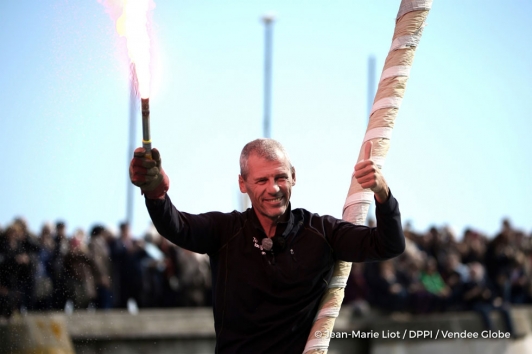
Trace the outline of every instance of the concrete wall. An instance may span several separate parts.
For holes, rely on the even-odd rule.
[[[427,316],[398,316],[387,318],[380,318],[374,321],[370,326],[374,331],[389,337],[371,340],[371,354],[423,354],[456,353],[479,354],[532,354],[532,308],[528,307],[512,308],[512,313],[516,334],[515,338],[496,338],[505,337],[507,332],[501,317],[498,312],[492,313],[492,318],[495,328],[495,332],[487,332],[483,326],[479,315],[472,313],[460,313],[438,314]],[[448,337],[451,335],[456,338],[444,338],[444,334]],[[392,338],[394,333],[400,338]]]
[[[38,344],[48,337],[56,336],[56,343],[49,339],[46,345],[67,348],[57,352],[68,353],[69,344],[78,353],[161,353],[185,353],[194,354],[213,353],[215,344],[212,313],[210,308],[180,309],[142,310],[135,316],[124,311],[94,312],[79,311],[69,316],[58,314],[40,315],[32,314],[0,323],[0,353],[27,353],[30,348],[21,344],[31,342],[30,346],[43,348],[43,344]],[[381,316],[376,314],[363,318],[352,318],[347,309],[343,309],[336,323],[334,331],[335,338],[331,339],[329,354],[353,353],[368,354],[427,354],[452,353],[483,354],[517,354],[532,353],[532,307],[513,308],[512,313],[519,338],[505,339],[481,339],[483,329],[480,317],[473,313],[451,313],[420,316],[403,315],[399,316]],[[493,317],[497,329],[495,335],[504,334],[505,330],[500,317],[494,312]],[[467,338],[444,339],[442,334],[450,332],[459,337],[477,334],[479,338],[475,339]],[[55,334],[42,325],[36,326],[37,322],[42,323],[45,317],[54,323]],[[71,339],[58,343],[58,334],[63,332],[58,327],[64,326]],[[363,333],[370,333],[371,339],[353,338],[353,334],[360,337]]]

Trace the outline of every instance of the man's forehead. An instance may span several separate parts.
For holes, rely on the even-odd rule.
[[[276,157],[272,159],[261,156],[257,154],[250,154],[248,161],[248,167],[251,172],[265,172],[270,170],[273,172],[275,171],[280,172],[285,169],[290,169],[289,163],[284,154],[281,153],[276,155]]]
[[[248,160],[254,159],[255,160],[263,160],[273,162],[279,161],[279,162],[283,163],[287,161],[287,158],[283,151],[279,150],[280,149],[276,149],[272,151],[270,151],[267,155],[267,156],[254,151],[250,153]]]

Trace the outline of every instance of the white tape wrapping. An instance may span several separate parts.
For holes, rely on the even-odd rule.
[[[370,205],[369,203],[365,203],[361,204],[353,204],[345,206],[342,213],[342,219],[348,222],[358,225],[364,225],[366,220],[366,216],[368,212]]]
[[[426,10],[430,10],[432,5],[433,0],[402,0],[400,6],[396,19],[398,19],[407,13],[413,11]]]
[[[307,341],[307,343],[303,352],[304,353],[306,353],[312,350],[320,350],[327,349],[329,345],[330,339],[327,335],[327,333],[323,333],[319,331],[318,331],[313,335],[317,336],[317,332],[319,332],[319,336],[320,335],[324,336],[322,338],[318,338]]]
[[[348,196],[344,205],[343,216],[344,220],[352,222],[356,224],[363,224],[370,203],[373,198],[373,192],[365,190]],[[401,4],[397,16],[397,24],[405,14],[413,11],[426,10],[430,10],[432,4],[432,0],[401,0]],[[307,353],[310,351],[322,351],[327,352],[330,340],[329,338],[323,338],[322,335],[327,333],[322,333],[322,330],[315,331],[315,327],[313,327],[310,339],[308,340],[303,353]],[[417,32],[413,35],[396,38],[393,42],[391,47],[390,52],[400,49],[407,48],[412,48],[415,50],[420,40],[424,25],[424,23],[419,25]],[[377,110],[385,108],[394,108],[399,109],[402,99],[398,97],[391,97],[389,98],[384,98],[374,103],[371,111],[370,116]],[[381,76],[381,81],[389,77],[400,76],[409,76],[409,68],[399,67],[395,67],[385,71]],[[368,140],[373,136],[378,137],[382,132],[366,132]],[[332,331],[332,325],[329,326],[325,331]],[[375,161],[375,157],[371,158]]]
[[[380,82],[381,82],[385,79],[392,77],[409,77],[411,67],[409,66],[393,66],[383,71],[381,75]]]
[[[392,133],[393,129],[390,127],[378,127],[367,131],[364,137],[363,142],[377,138],[382,138],[390,140],[391,138]]]
[[[369,204],[373,201],[374,195],[375,194],[371,191],[361,191],[348,196],[344,205],[344,210],[349,206],[354,204],[358,204],[362,203]]]
[[[340,311],[340,307],[332,307],[328,308],[324,308],[320,311],[317,314],[314,320],[315,321],[325,317],[332,318],[337,318],[339,315]]]
[[[376,111],[380,109],[391,108],[395,108],[399,109],[402,101],[402,97],[386,97],[381,99],[374,103],[371,111],[370,116]]]
[[[345,288],[346,284],[347,284],[348,276],[333,276],[330,281],[328,287],[331,288]]]
[[[423,29],[420,29],[420,33],[398,37],[394,39],[391,45],[389,52],[395,51],[395,50],[413,47],[417,47],[418,44],[421,38],[421,30]]]

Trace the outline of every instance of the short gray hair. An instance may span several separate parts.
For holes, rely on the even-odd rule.
[[[255,154],[270,161],[275,161],[281,159],[282,157],[286,158],[292,172],[294,169],[290,161],[290,159],[286,151],[282,145],[277,141],[273,139],[267,138],[261,138],[252,141],[246,144],[242,150],[240,157],[240,174],[245,180],[248,173],[248,159],[251,154]]]

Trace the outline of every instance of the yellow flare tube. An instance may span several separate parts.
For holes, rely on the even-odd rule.
[[[142,121],[142,125],[143,141],[142,139],[143,147],[146,152],[146,158],[152,159],[151,149],[150,126],[150,117],[149,98],[141,98]]]

